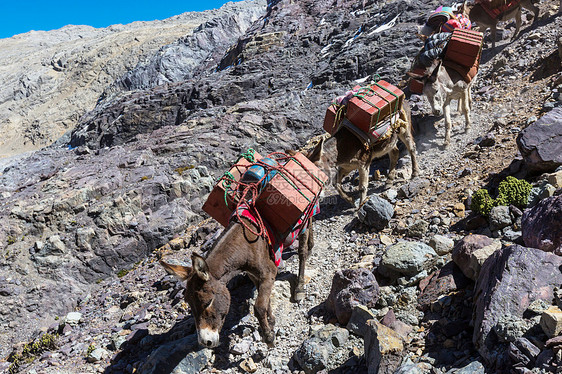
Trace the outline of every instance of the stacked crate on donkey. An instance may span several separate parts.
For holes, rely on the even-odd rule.
[[[298,152],[288,159],[281,170],[270,180],[263,191],[257,199],[256,206],[262,217],[270,224],[274,231],[282,235],[288,234],[297,222],[316,200],[328,178],[327,176],[302,154]]]
[[[387,117],[392,114],[398,111],[402,106],[404,98],[404,93],[398,88],[383,80],[364,88],[360,89],[356,96],[351,99],[347,106],[346,118],[354,125],[366,133],[368,132]]]
[[[460,74],[467,83],[471,81],[477,73],[478,71],[483,41],[483,35],[481,32],[470,30],[455,29],[452,34],[451,38],[447,45],[446,51],[443,60],[444,65],[452,68]]]
[[[228,225],[230,217],[238,203],[237,195],[230,188],[229,178],[234,179],[235,182],[239,182],[242,176],[253,163],[245,158],[240,158],[229,171],[230,175],[227,172],[217,183],[212,190],[202,208],[207,213],[225,227]],[[262,158],[260,154],[254,151],[254,160],[258,160]]]

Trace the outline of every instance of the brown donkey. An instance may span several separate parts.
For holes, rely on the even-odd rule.
[[[491,29],[492,48],[495,48],[497,25],[499,21],[507,21],[515,17],[516,29],[511,41],[516,39],[519,33],[522,21],[521,19],[522,9],[523,8],[530,10],[534,13],[533,23],[535,23],[538,19],[539,8],[535,4],[539,2],[536,0],[521,0],[518,4],[511,7],[499,14],[495,18],[487,12],[481,4],[477,3],[470,7],[464,3],[465,14],[468,14],[469,19],[477,24],[479,31],[484,32],[487,28]]]
[[[408,103],[405,101],[399,115],[400,120],[405,124],[394,131],[390,137],[373,145],[367,149],[361,141],[349,130],[344,126],[331,137],[326,140],[322,139],[307,156],[314,163],[329,175],[328,171],[337,168],[337,174],[335,182],[335,187],[341,197],[354,206],[354,200],[342,189],[342,179],[353,170],[359,170],[359,186],[361,193],[360,206],[366,201],[369,178],[369,170],[371,162],[376,158],[389,154],[390,164],[388,178],[395,179],[395,169],[399,156],[399,151],[397,145],[398,138],[405,144],[411,157],[412,167],[411,179],[418,176],[419,172],[416,156],[416,147],[412,132],[411,112]]]
[[[223,232],[205,258],[196,254],[192,254],[192,267],[168,264],[160,258],[160,263],[169,273],[174,275],[181,280],[187,282],[184,294],[187,302],[195,319],[199,343],[206,347],[216,347],[219,343],[219,334],[230,306],[230,293],[227,287],[228,282],[236,275],[245,272],[254,283],[258,291],[258,295],[254,307],[256,316],[259,322],[265,342],[272,345],[275,337],[274,330],[275,319],[272,313],[270,302],[270,296],[277,273],[277,268],[274,262],[267,240],[252,233],[246,226],[253,223],[242,224],[233,220]],[[310,218],[307,230],[299,235],[299,271],[297,283],[293,296],[298,303],[304,296],[304,278],[305,262],[314,245],[313,241],[312,218]]]

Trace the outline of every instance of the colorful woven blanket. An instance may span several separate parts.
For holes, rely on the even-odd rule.
[[[293,244],[293,243],[298,236],[307,229],[309,218],[314,216],[320,212],[319,204],[317,200],[312,210],[308,210],[310,213],[306,216],[301,217],[291,230],[289,234],[284,238],[280,238],[279,234],[274,232],[269,224],[264,221],[264,225],[266,226],[267,236],[267,240],[276,266],[279,267],[282,263],[282,255],[284,248],[288,247]],[[256,218],[246,203],[241,203],[238,207],[238,216],[245,218],[258,228],[259,224]],[[230,220],[234,220],[237,216],[236,212],[232,213]]]

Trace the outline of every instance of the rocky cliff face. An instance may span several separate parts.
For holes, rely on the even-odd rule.
[[[0,83],[3,87],[0,93],[0,129],[3,135],[0,145],[0,158],[45,146],[51,143],[76,125],[82,115],[93,108],[102,92],[117,79],[140,64],[145,64],[157,54],[161,58],[160,70],[166,75],[159,81],[164,82],[175,79],[166,71],[166,51],[159,49],[172,43],[189,47],[192,52],[188,61],[182,60],[181,69],[188,73],[195,66],[223,50],[225,45],[232,44],[263,11],[264,4],[257,1],[247,3],[230,3],[221,9],[198,13],[187,13],[161,21],[137,22],[127,25],[114,25],[107,28],[97,29],[87,26],[68,26],[50,32],[34,31],[0,40]],[[175,46],[174,52],[182,47]],[[176,61],[182,58],[178,55]]]
[[[324,366],[354,372],[367,371],[362,355],[363,344],[340,328],[325,334],[319,306],[328,296],[333,273],[351,266],[368,267],[379,264],[386,246],[401,239],[427,241],[436,233],[460,239],[451,226],[463,217],[465,206],[458,200],[489,180],[489,173],[507,170],[517,151],[513,138],[543,109],[557,105],[561,81],[554,78],[560,62],[550,55],[562,18],[546,14],[535,29],[502,52],[486,50],[474,94],[473,127],[468,133],[453,132],[453,142],[447,150],[440,149],[444,132],[421,97],[411,96],[423,180],[404,186],[405,180],[371,182],[370,191],[385,191],[383,195],[395,208],[395,215],[382,234],[360,225],[354,218],[355,211],[332,195],[317,223],[316,247],[309,264],[311,278],[303,304],[290,304],[290,278],[280,278],[273,296],[279,329],[277,346],[271,349],[261,343],[255,320],[241,294],[232,312],[237,318],[223,333],[235,347],[224,344],[213,355],[195,346],[193,321],[181,299],[181,287],[154,265],[154,250],[180,235],[170,246],[184,260],[197,246],[208,247],[217,225],[202,224],[201,206],[214,181],[240,153],[251,146],[263,153],[303,147],[311,137],[324,133],[321,126],[327,103],[352,86],[378,76],[398,84],[422,44],[414,33],[436,4],[419,1],[283,1],[247,2],[218,18],[202,23],[192,32],[153,53],[101,89],[95,107],[79,119],[72,132],[40,151],[0,161],[0,269],[0,329],[0,354],[6,354],[14,343],[34,337],[49,326],[62,334],[59,351],[32,364],[46,372],[104,371],[109,372],[156,372],[177,364],[176,370],[197,372],[213,361],[213,370],[237,371],[242,357],[248,368],[257,360],[260,373],[298,370],[290,357],[298,350],[303,354],[295,360],[308,366],[307,346],[314,352],[317,339],[299,349],[301,336],[314,328],[316,335],[339,336]],[[450,260],[450,248],[439,249],[430,262],[419,264],[420,274],[397,275],[398,283],[383,286],[375,308],[379,318],[391,308],[397,311],[392,325],[403,323],[421,333],[408,341],[409,357],[423,368],[432,363],[444,371],[476,360],[474,347],[467,341],[472,292],[464,282],[445,281],[429,287],[430,273]],[[83,314],[82,321],[55,323],[55,316],[62,316],[75,307]],[[417,283],[425,277],[425,305],[428,315],[417,309]],[[86,364],[84,357],[94,352],[89,347],[116,350],[112,358],[106,350]],[[407,176],[408,157],[400,159],[398,175]],[[461,287],[453,304],[445,296]],[[288,260],[288,270],[296,271],[294,255]],[[378,351],[366,355],[381,362]],[[491,237],[491,230],[472,225]],[[235,38],[225,28],[244,35]],[[485,143],[479,136],[491,132]],[[374,166],[385,167],[385,160]]]

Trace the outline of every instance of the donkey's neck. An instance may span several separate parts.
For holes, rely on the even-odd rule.
[[[235,276],[244,271],[250,270],[251,266],[248,266],[256,259],[256,252],[260,250],[259,246],[267,245],[261,237],[250,243],[247,238],[247,233],[244,232],[244,228],[238,221],[230,224],[219,238],[217,242],[211,250],[206,260],[210,272],[215,278],[226,284]]]

